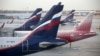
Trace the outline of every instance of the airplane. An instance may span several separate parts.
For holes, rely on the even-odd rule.
[[[2,32],[4,32],[2,29],[4,28],[5,22],[0,26],[0,38],[2,36]]]
[[[63,25],[65,23],[72,23],[72,22],[76,20],[74,19],[73,19],[75,11],[76,10],[73,10],[68,13],[66,18],[62,20],[61,21],[61,25]]]
[[[56,9],[56,13],[52,16],[51,20],[49,20],[41,24],[37,27],[30,33],[28,34],[24,37],[1,37],[0,40],[1,41],[0,44],[0,56],[15,56],[24,55],[32,53],[39,52],[45,50],[46,50],[57,47],[63,45],[67,43],[65,40],[57,39],[56,38],[57,33],[59,25],[62,12],[63,6],[63,4],[62,6],[60,2],[59,5]],[[51,14],[53,14],[52,12]]]
[[[14,22],[15,18],[14,18],[10,21],[11,22],[7,21],[7,24],[12,24]]]
[[[20,30],[18,29],[23,30],[28,30],[32,29],[28,26],[35,25],[39,22],[39,21],[41,17],[42,9],[43,8],[37,8],[34,12],[29,18],[29,19],[25,21],[22,25],[20,24],[7,24],[3,27],[6,28],[10,28],[16,30]]]
[[[36,9],[34,13],[29,17],[31,18],[19,27],[14,29],[15,30],[32,30],[31,26],[35,25],[33,26],[37,25],[41,17],[42,10],[43,9],[40,8]]]
[[[0,27],[1,30],[4,26],[6,24],[4,23],[3,23]]]
[[[71,46],[71,42],[73,42],[77,41],[91,37],[96,36],[98,34],[95,32],[91,31],[92,20],[93,18],[93,13],[89,13],[91,14],[88,14],[86,18],[85,18],[83,22],[82,22],[78,25],[76,25],[75,29],[70,31],[65,30],[63,31],[58,32],[57,37],[61,39],[63,39],[70,43],[70,48]]]
[[[80,23],[80,21],[75,21],[77,20],[73,18],[75,13],[75,10],[73,10],[68,13],[66,18],[62,20],[61,19],[61,23],[60,21],[61,25],[71,24],[74,25],[78,23]]]

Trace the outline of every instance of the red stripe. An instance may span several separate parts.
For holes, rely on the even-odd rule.
[[[36,17],[32,19],[33,21],[39,19],[40,17],[40,15],[36,16]]]

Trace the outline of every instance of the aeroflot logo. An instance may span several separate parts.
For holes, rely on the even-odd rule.
[[[62,12],[58,12],[60,13],[56,13],[52,18],[53,19],[61,16]]]
[[[31,19],[36,17],[38,15],[42,13],[42,11],[39,12],[35,15],[31,17]]]

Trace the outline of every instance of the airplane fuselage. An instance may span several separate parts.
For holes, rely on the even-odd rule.
[[[1,41],[0,44],[0,56],[8,56],[8,55],[12,56],[19,55],[23,55],[31,53],[37,52],[48,49],[56,47],[62,45],[66,43],[66,41],[57,39],[48,38],[37,36],[33,37],[33,35],[31,38],[19,37],[7,37],[9,38],[5,37],[1,37],[0,40]]]

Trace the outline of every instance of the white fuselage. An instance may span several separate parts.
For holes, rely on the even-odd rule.
[[[18,44],[24,40],[26,38],[20,37],[0,37],[0,42],[1,40],[0,45],[0,50],[3,49],[16,46]]]

